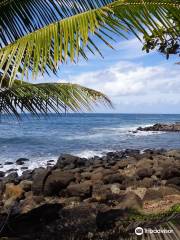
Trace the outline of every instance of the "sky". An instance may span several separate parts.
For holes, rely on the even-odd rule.
[[[132,37],[128,40],[119,39],[113,44],[114,50],[109,48],[101,43],[97,43],[104,57],[103,59],[100,56],[88,55],[89,59],[87,62],[82,59],[76,64],[68,63],[61,66],[57,77],[53,75],[49,77],[39,77],[39,82],[46,81],[66,82],[77,83],[100,91],[106,94],[112,101],[114,108],[110,109],[101,106],[94,110],[97,112],[124,113],[176,113],[180,114],[180,65],[175,64],[178,60],[177,56],[170,57],[170,59],[166,60],[165,56],[155,51],[148,54],[142,51],[142,43],[135,38]]]

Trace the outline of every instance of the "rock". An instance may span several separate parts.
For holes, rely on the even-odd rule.
[[[21,167],[21,170],[28,170],[28,167]]]
[[[10,183],[18,183],[19,182],[18,175],[16,172],[13,172],[11,173],[5,177],[4,178],[3,180],[6,184],[7,182]]]
[[[32,183],[33,182],[28,180],[24,180],[20,182],[19,185],[25,192],[31,191]]]
[[[24,214],[27,213],[43,204],[44,204],[44,200],[43,196],[34,196],[31,194],[33,193],[29,194],[29,196],[28,196],[23,200],[20,202],[19,208],[19,212],[20,214]]]
[[[170,150],[172,151],[168,151],[165,155],[169,157],[173,157],[177,160],[179,160],[180,158],[180,150]]]
[[[118,173],[110,175],[109,175],[105,177],[104,178],[103,180],[105,184],[121,183],[122,183],[124,179],[125,178]]]
[[[47,163],[54,163],[56,161],[54,160],[48,160]]]
[[[5,185],[3,181],[0,181],[0,200],[1,198],[1,197],[4,191],[5,187]]]
[[[136,130],[140,131],[158,131],[173,132],[179,132],[180,130],[180,123],[170,124],[164,124],[158,123],[154,125],[153,126],[145,127],[144,128],[140,127]]]
[[[150,188],[158,185],[161,184],[157,182],[159,181],[152,179],[154,178],[146,178],[146,177],[140,181],[137,181],[137,182],[136,186],[139,187]]]
[[[143,203],[141,198],[133,192],[127,192],[126,194],[122,195],[121,201],[120,202],[117,207],[117,208],[124,209],[133,209],[138,210],[138,211],[142,209]]]
[[[168,180],[167,179],[166,185],[171,185],[172,184],[173,185],[180,186],[180,177],[176,177],[172,178]]]
[[[133,149],[126,149],[124,153],[127,157],[128,156],[135,157],[135,159],[138,155],[139,157],[140,151],[141,150]]]
[[[43,194],[45,182],[47,178],[51,173],[51,171],[43,169],[44,168],[38,168],[40,169],[36,169],[33,174],[33,176],[32,191],[34,195],[41,195]]]
[[[144,177],[148,178],[146,177],[151,177],[152,176],[154,172],[153,169],[149,168],[140,168],[142,169],[138,169],[136,172],[136,174],[140,180],[146,178]]]
[[[116,183],[117,184],[112,184],[110,187],[110,189],[113,195],[114,194],[118,194],[122,193],[122,190],[120,188],[120,184]]]
[[[91,176],[91,172],[82,172],[81,175],[82,178],[86,180],[90,180]]]
[[[13,165],[15,163],[8,161],[3,164],[5,165]]]
[[[26,170],[26,172],[25,170],[19,178],[21,180],[32,180],[32,174],[33,176],[32,170]]]
[[[143,199],[147,190],[146,188],[141,187],[134,189],[131,187],[130,187],[126,189],[126,192],[133,192],[134,193],[142,199]]]
[[[158,188],[159,193],[161,193],[164,198],[164,196],[175,195],[180,195],[180,191],[174,187],[164,186],[162,186]]]
[[[5,176],[5,172],[1,171],[0,172],[0,178],[1,178]]]
[[[111,194],[111,190],[109,186],[107,185],[99,184],[95,184],[93,187],[92,194],[92,198],[96,200],[98,202],[106,202],[104,201],[108,200],[108,196]]]
[[[164,179],[168,179],[176,177],[180,177],[180,169],[177,168],[173,166],[170,166],[170,167],[163,169],[161,174],[161,178]]]
[[[44,187],[44,192],[43,190],[44,195],[48,195],[49,196],[54,195],[58,195],[60,191],[68,186],[71,182],[75,180],[74,174],[73,174],[69,172],[62,172],[62,171],[58,169],[53,171],[52,171],[50,175],[47,178]]]
[[[94,172],[96,173],[92,172],[91,176],[91,180],[95,182],[102,181],[103,180],[104,174],[101,172]]]
[[[85,160],[76,156],[75,156],[68,154],[64,154],[60,156],[56,164],[56,168],[62,168],[66,167],[67,171],[69,169],[72,169],[76,167],[80,167],[85,165]]]
[[[150,188],[148,189],[147,190],[144,196],[143,201],[149,201],[156,200],[160,200],[164,197],[163,196],[162,192],[159,191],[159,189]]]
[[[6,172],[6,175],[8,173],[12,173],[17,171],[19,169],[12,168],[10,170],[9,168]]]
[[[91,197],[92,193],[92,182],[90,181],[85,181],[85,182],[78,184],[71,184],[66,188],[68,196],[72,196],[84,198],[88,198]]]
[[[20,158],[16,160],[16,164],[18,165],[22,165],[26,162],[30,160],[26,158]]]

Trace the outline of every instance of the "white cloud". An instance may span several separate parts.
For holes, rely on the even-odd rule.
[[[153,112],[153,107],[157,104],[163,106],[163,104],[180,104],[180,86],[179,67],[172,64],[160,64],[157,66],[144,66],[137,63],[133,63],[129,61],[119,61],[119,62],[106,69],[101,70],[82,73],[78,75],[74,76],[69,76],[66,81],[78,83],[101,91],[107,94],[116,104],[117,109],[124,104],[125,105],[129,105],[132,109],[136,106],[145,104],[150,106]]]

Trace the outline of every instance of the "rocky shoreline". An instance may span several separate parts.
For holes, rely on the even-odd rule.
[[[156,150],[148,149],[143,152],[128,149],[124,151],[110,152],[102,157],[96,156],[90,159],[82,158],[66,154],[60,156],[56,164],[49,162],[46,168],[37,168],[33,170],[25,170],[20,177],[15,171],[7,175],[0,171],[0,237],[8,237],[3,239],[26,239],[43,240],[50,239],[54,240],[79,239],[121,239],[120,236],[125,238],[134,235],[134,230],[137,226],[150,227],[169,221],[171,218],[178,223],[180,220],[180,150],[166,150],[162,149]]]
[[[171,132],[180,132],[180,123],[178,122],[179,123],[169,124],[164,124],[160,123],[154,124],[153,126],[143,127],[145,128],[141,127],[137,128],[137,131],[156,131]]]

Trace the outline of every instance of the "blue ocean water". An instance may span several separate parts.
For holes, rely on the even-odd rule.
[[[146,132],[141,132],[133,133],[128,131],[135,129],[140,126],[145,126],[157,123],[163,123],[180,122],[180,115],[146,114],[71,114],[59,116],[53,114],[47,119],[29,119],[22,122],[4,119],[0,124],[0,163],[4,163],[6,161],[15,161],[21,157],[26,157],[30,159],[30,163],[32,166],[37,165],[51,159],[55,159],[62,153],[71,153],[87,157],[94,155],[100,154],[107,151],[118,150],[129,148],[141,149],[150,148],[180,148],[180,133],[168,133]]]

